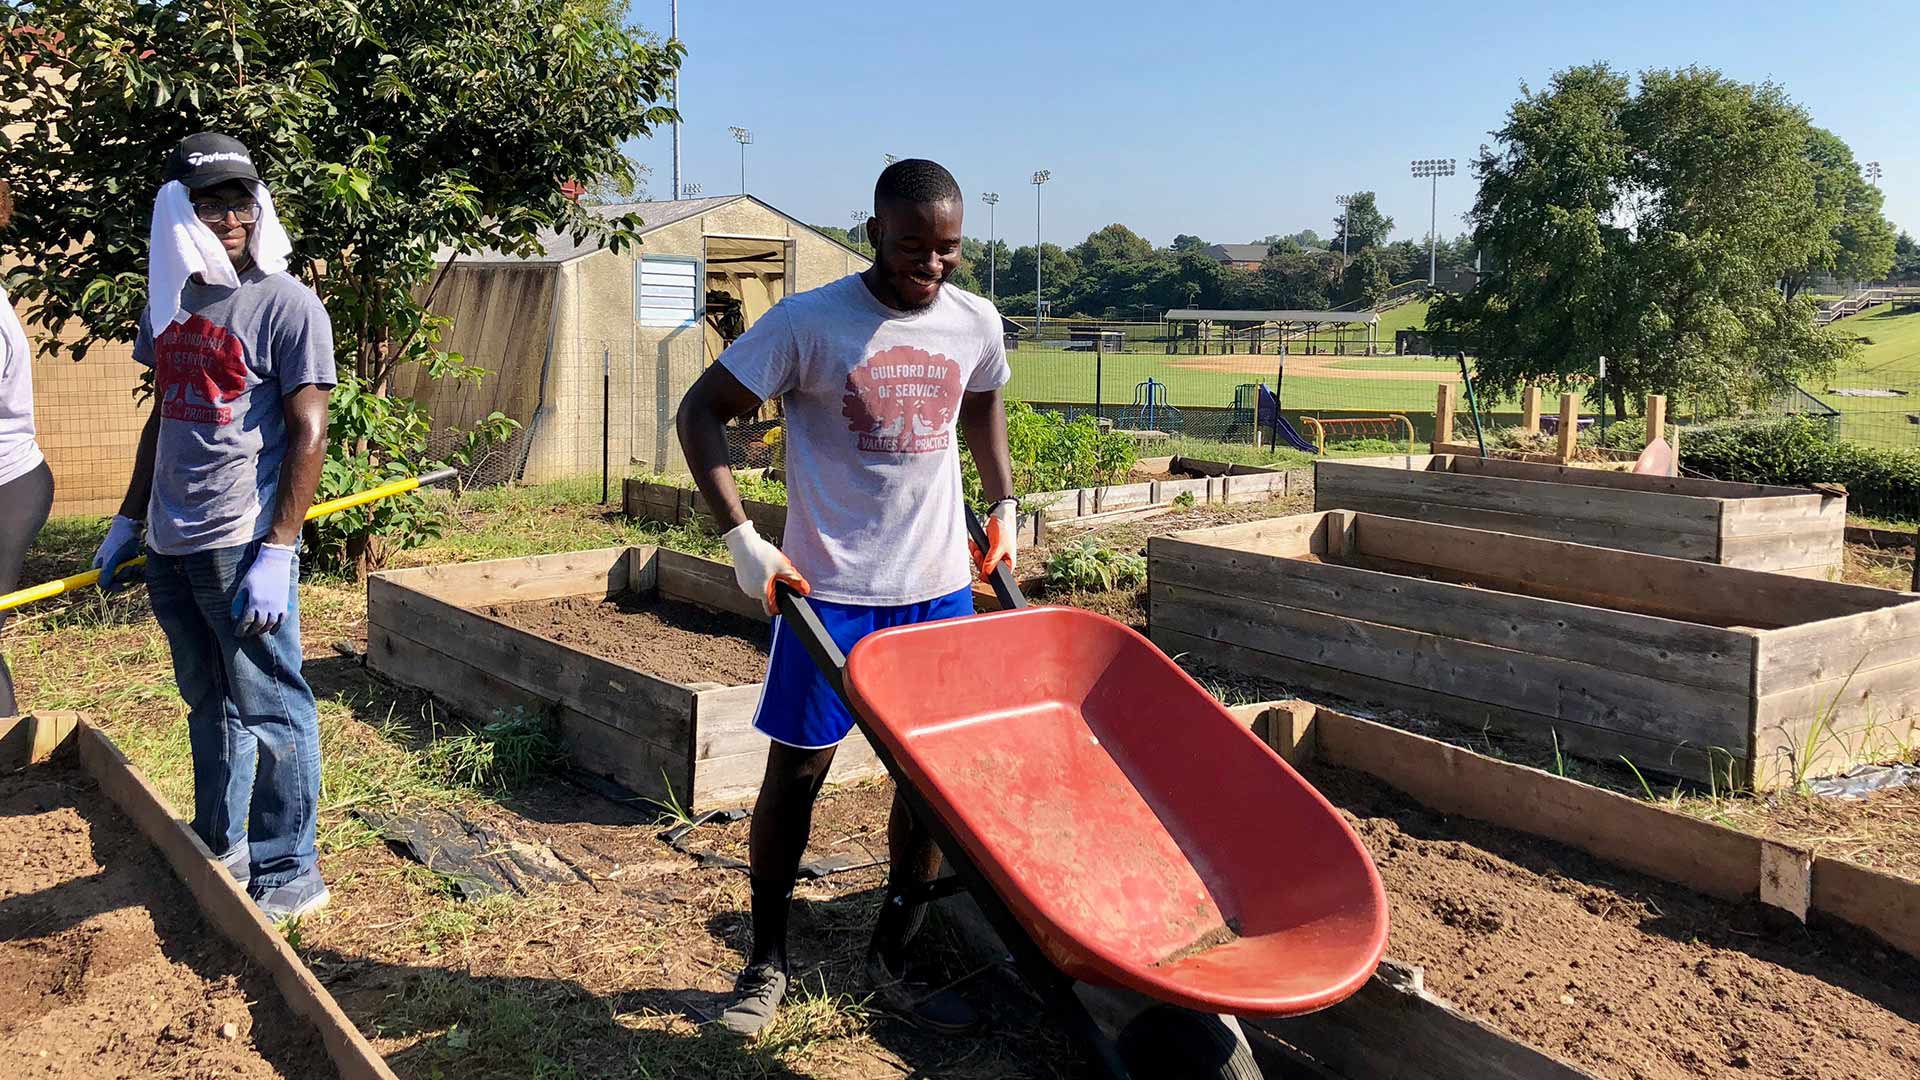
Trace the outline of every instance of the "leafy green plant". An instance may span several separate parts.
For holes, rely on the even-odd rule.
[[[1196,505],[1196,497],[1192,491],[1181,491],[1172,501],[1172,505],[1182,510],[1191,509]]]
[[[1070,422],[1058,413],[1037,411],[1023,401],[1008,404],[1007,429],[1015,495],[1110,484],[1127,475],[1138,456],[1132,437],[1100,430],[1092,417],[1084,416]],[[963,454],[963,485],[968,502],[979,506],[984,500],[977,471],[969,454]]]
[[[437,736],[424,751],[429,769],[449,782],[478,789],[504,789],[549,770],[562,759],[559,746],[546,719],[518,711],[488,723],[477,730]]]
[[[1146,560],[1138,554],[1117,552],[1087,537],[1054,549],[1047,559],[1043,579],[1047,589],[1089,592],[1138,587],[1146,581]]]
[[[1920,514],[1920,451],[1868,447],[1838,439],[1820,419],[1797,417],[1733,422],[1686,429],[1682,441],[1683,464],[1688,472],[1728,481],[1796,486],[1814,483],[1837,483],[1847,487],[1850,510],[1907,521]]]

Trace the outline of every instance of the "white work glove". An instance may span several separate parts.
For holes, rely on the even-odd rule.
[[[746,595],[760,601],[769,616],[777,613],[775,585],[779,581],[789,584],[804,596],[810,594],[810,586],[784,554],[758,534],[753,523],[749,521],[726,533],[724,538],[732,559],[737,584]]]
[[[969,547],[982,581],[987,579],[999,563],[1004,560],[1010,568],[1017,571],[1018,523],[1018,502],[1013,499],[1004,499],[994,504],[983,526],[987,536],[989,550],[984,555],[970,539]]]
[[[109,531],[92,560],[92,567],[100,572],[99,586],[104,593],[112,594],[126,584],[126,579],[116,580],[116,573],[122,563],[139,556],[142,552],[143,523],[117,514],[112,521]]]

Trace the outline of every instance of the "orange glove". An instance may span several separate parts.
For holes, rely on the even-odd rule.
[[[805,596],[810,594],[810,585],[781,551],[758,534],[752,523],[748,522],[725,534],[724,539],[732,556],[737,584],[746,595],[761,600],[768,615],[777,614],[776,583],[785,582]]]
[[[1003,560],[1010,569],[1017,569],[1017,525],[1018,503],[1013,499],[1005,499],[994,504],[984,524],[989,546],[988,552],[983,555],[976,544],[969,540],[969,549],[982,580],[986,580]]]

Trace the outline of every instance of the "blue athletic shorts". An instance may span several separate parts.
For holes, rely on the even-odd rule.
[[[837,745],[855,725],[852,717],[784,619],[775,618],[765,688],[752,726],[778,742],[800,749],[819,749]],[[877,630],[973,615],[972,586],[917,604],[881,607],[811,601],[814,611],[843,652],[850,652],[858,641]]]

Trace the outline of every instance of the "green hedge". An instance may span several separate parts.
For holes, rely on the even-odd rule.
[[[1727,481],[1798,486],[1822,482],[1844,484],[1848,490],[1850,511],[1879,518],[1910,520],[1920,518],[1920,452],[1869,447],[1834,438],[1824,422],[1800,416],[1689,427],[1680,436],[1682,467],[1689,473]]]

